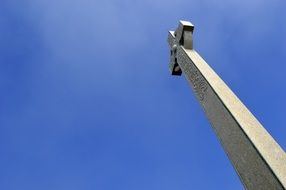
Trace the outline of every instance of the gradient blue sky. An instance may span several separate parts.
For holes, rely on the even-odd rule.
[[[243,189],[241,184],[185,79],[181,77],[171,77],[168,71],[169,49],[166,41],[167,31],[176,28],[179,20],[190,20],[195,26],[194,40],[195,48],[225,81],[261,122],[282,147],[286,150],[286,130],[285,126],[286,100],[286,21],[285,0],[264,1],[258,0],[246,1],[166,0],[119,0],[0,0],[0,189],[7,190],[177,190]]]

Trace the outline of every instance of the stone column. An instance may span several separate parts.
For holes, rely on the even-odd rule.
[[[170,70],[173,75],[181,75],[182,72],[190,84],[195,94],[203,108],[213,128],[225,151],[245,188],[249,190],[286,190],[286,155],[283,150],[246,107],[222,80],[203,59],[193,48],[193,41],[192,36],[194,27],[190,22],[180,21],[179,26],[175,32],[169,31],[168,41],[171,49],[171,57]]]

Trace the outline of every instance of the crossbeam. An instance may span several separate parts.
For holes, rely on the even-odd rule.
[[[169,31],[168,41],[171,51],[171,59],[169,67],[172,75],[180,75],[183,73],[190,84],[205,112],[212,126],[226,153],[239,177],[245,188],[249,190],[286,190],[286,153],[272,137],[263,127],[260,123],[225,83],[193,48],[193,33],[194,27],[190,22],[184,21],[180,21],[178,28],[174,31]]]

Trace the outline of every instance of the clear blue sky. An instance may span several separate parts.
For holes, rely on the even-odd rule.
[[[195,48],[225,81],[261,122],[282,147],[286,150],[286,130],[285,126],[286,106],[286,16],[284,0],[263,1],[259,0],[246,1],[166,0],[105,0],[0,0],[0,189],[7,190],[193,190],[225,189],[239,190],[243,188],[215,135],[192,91],[183,77],[173,77],[168,73],[169,49],[166,41],[167,31],[176,28],[179,20],[190,20],[195,26],[194,40]]]

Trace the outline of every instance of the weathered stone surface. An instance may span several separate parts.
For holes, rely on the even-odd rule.
[[[193,48],[192,39],[192,35],[194,27],[191,23],[185,21],[181,21],[176,32],[169,31],[168,41],[171,48],[171,58],[170,69],[172,74],[177,75],[183,73],[191,85],[207,116],[225,151],[241,180],[245,188],[249,190],[286,190],[286,155],[284,151],[264,128],[259,122],[223,81],[200,56]]]

